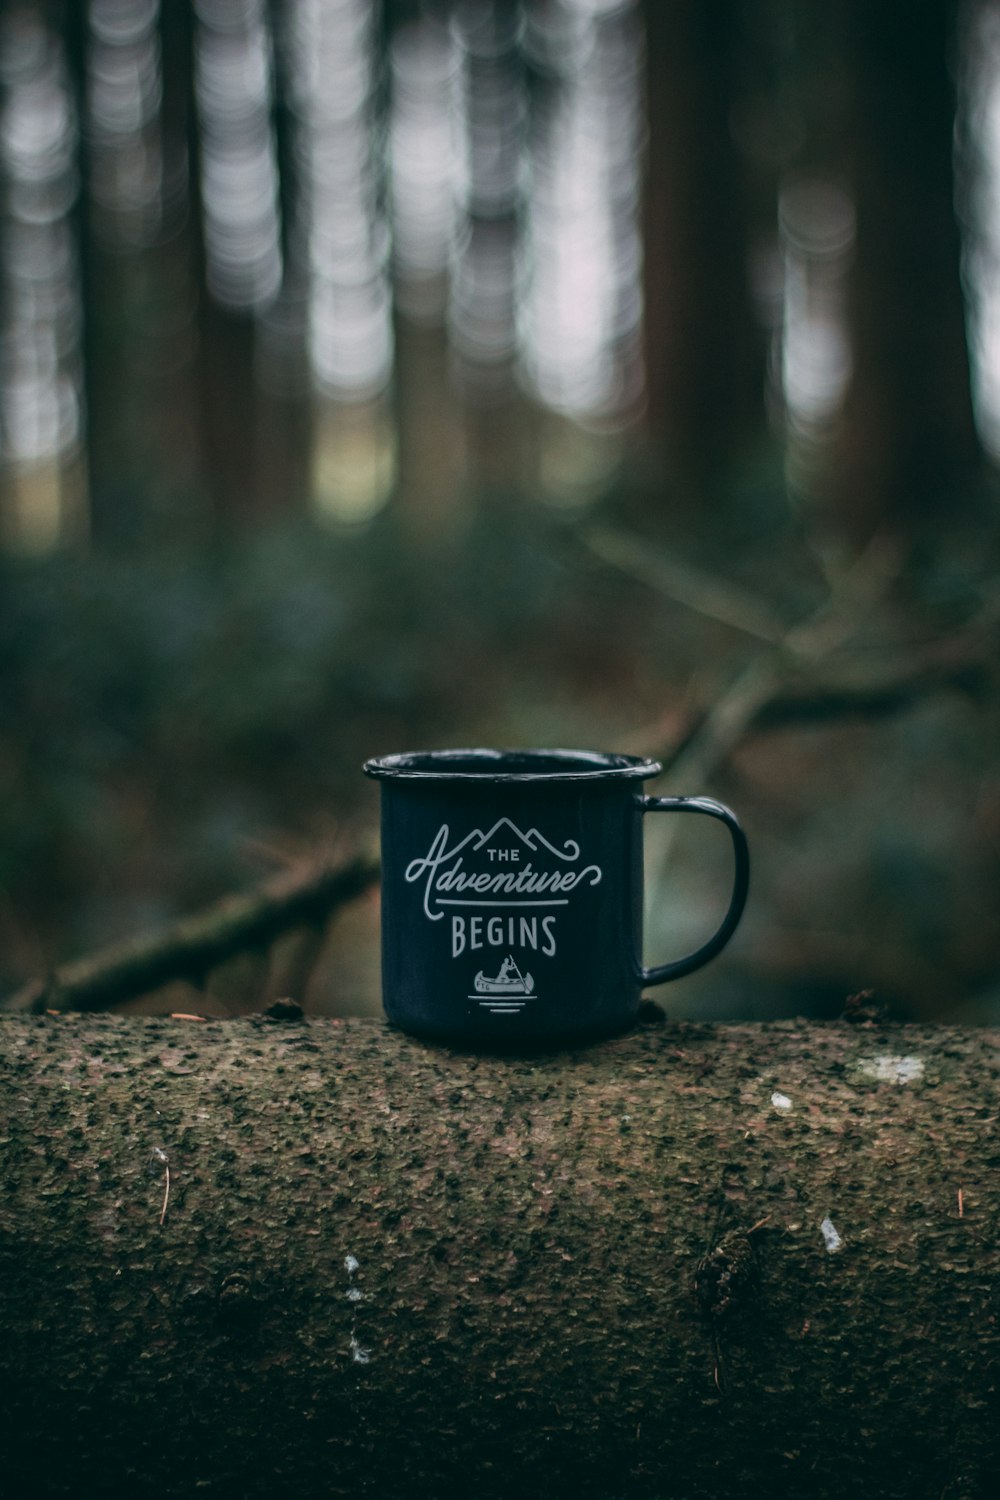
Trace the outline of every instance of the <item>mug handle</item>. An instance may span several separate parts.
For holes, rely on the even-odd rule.
[[[676,812],[701,814],[717,819],[725,824],[732,842],[735,862],[734,882],[728,910],[722,924],[710,939],[686,957],[648,969],[642,967],[641,976],[644,986],[661,984],[688,974],[700,968],[722,950],[736,929],[745,905],[749,883],[749,850],[744,832],[735,814],[723,804],[705,797],[662,797],[644,796],[640,798],[642,812]]]

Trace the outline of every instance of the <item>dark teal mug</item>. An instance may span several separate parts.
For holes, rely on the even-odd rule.
[[[415,1034],[491,1045],[540,1041],[577,1041],[620,1031],[635,1021],[643,989],[694,972],[724,948],[739,922],[748,891],[749,859],[746,839],[734,812],[704,797],[651,797],[641,794],[642,782],[661,773],[658,762],[625,755],[559,750],[504,751],[475,749],[408,753],[368,760],[364,771],[381,782],[382,911],[382,977],[385,1012],[392,1023]],[[688,956],[648,969],[642,967],[643,815],[649,812],[700,814],[724,823],[733,842],[734,878],[728,910],[715,935]]]

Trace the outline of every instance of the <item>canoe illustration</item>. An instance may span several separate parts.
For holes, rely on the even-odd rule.
[[[513,957],[508,955],[504,960],[496,977],[487,978],[481,969],[475,976],[474,987],[477,993],[497,995],[529,995],[534,987],[533,976],[529,973],[522,975]]]

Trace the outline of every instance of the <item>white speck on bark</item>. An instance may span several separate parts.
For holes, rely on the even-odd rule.
[[[827,1252],[834,1253],[841,1249],[843,1242],[830,1217],[826,1216],[821,1223],[820,1228]]]
[[[881,1082],[890,1082],[901,1085],[918,1080],[925,1074],[925,1064],[922,1058],[912,1055],[881,1054],[870,1058],[859,1060],[858,1070],[866,1076]]]
[[[778,1111],[784,1113],[789,1111],[793,1108],[792,1100],[786,1095],[779,1091],[774,1091],[771,1096],[771,1105]]]
[[[361,1345],[357,1337],[356,1324],[351,1328],[350,1343],[350,1351],[353,1362],[360,1364],[368,1364],[371,1360],[371,1351]],[[364,1293],[353,1285],[349,1285],[345,1299],[354,1304],[369,1300]],[[360,1263],[354,1255],[349,1253],[344,1257],[344,1263],[349,1280],[353,1278],[354,1274],[360,1267]]]

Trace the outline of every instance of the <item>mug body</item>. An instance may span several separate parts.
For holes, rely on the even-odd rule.
[[[382,984],[386,1015],[398,1027],[423,1035],[492,1045],[592,1037],[624,1029],[636,1018],[642,982],[642,780],[658,773],[657,763],[626,756],[569,751],[501,751],[468,750],[391,756],[366,763],[366,772],[382,781]]]

